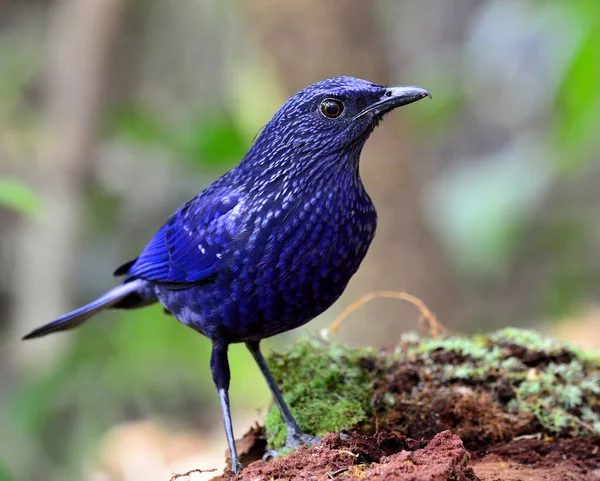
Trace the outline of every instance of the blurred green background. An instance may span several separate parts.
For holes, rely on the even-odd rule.
[[[104,314],[77,331],[25,344],[18,339],[31,329],[93,298],[113,286],[112,269],[136,255],[171,212],[239,161],[261,127],[289,95],[312,82],[336,75],[351,75],[386,84],[418,84],[432,91],[433,99],[393,113],[375,133],[364,151],[361,172],[380,213],[380,226],[371,252],[339,303],[303,330],[315,334],[358,296],[379,289],[404,290],[423,299],[445,325],[456,331],[486,331],[502,325],[532,325],[588,347],[600,347],[598,299],[600,268],[600,2],[593,0],[550,1],[518,0],[352,0],[283,2],[276,0],[4,0],[0,5],[0,480],[168,480],[172,472],[223,466],[225,445],[208,364],[210,343],[156,308]],[[388,346],[405,330],[418,327],[413,307],[382,299],[361,308],[343,325],[341,337],[349,342]],[[232,396],[237,435],[262,416],[270,399],[261,377],[242,345],[232,348]],[[292,333],[265,343],[272,348],[298,334]]]

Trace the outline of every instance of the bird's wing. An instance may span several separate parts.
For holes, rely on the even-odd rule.
[[[207,281],[215,275],[224,250],[235,234],[236,218],[241,206],[241,196],[232,194],[224,197],[200,196],[192,200],[180,208],[162,227],[148,244],[136,260],[117,269],[116,274],[127,274],[129,278],[140,278],[177,287]]]

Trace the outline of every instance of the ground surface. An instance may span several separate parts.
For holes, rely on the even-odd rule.
[[[501,444],[479,453],[469,452],[459,437],[448,430],[437,434],[429,441],[419,441],[385,432],[370,436],[353,434],[350,439],[340,439],[339,435],[329,434],[316,446],[309,448],[304,447],[293,453],[271,462],[258,460],[249,464],[241,475],[235,477],[235,481],[280,480],[310,480],[353,479],[403,481],[476,481],[539,481],[588,481],[600,480],[600,442],[589,437],[554,441],[536,438],[522,439]],[[266,445],[264,439],[260,439],[260,431],[254,430],[244,438],[246,448]],[[232,479],[232,473],[228,472],[213,479],[217,481]]]
[[[272,410],[264,429],[257,427],[240,440],[239,448],[246,469],[235,480],[323,480],[332,479],[496,481],[537,480],[600,480],[600,359],[597,354],[586,353],[528,331],[507,330],[474,338],[420,339],[413,335],[405,336],[396,349],[376,352],[366,349],[349,349],[329,341],[306,339],[299,341],[287,352],[273,356],[270,365],[300,425],[313,434],[325,435],[321,442],[269,462],[259,460],[268,445],[277,448],[286,435],[277,412]],[[326,432],[351,432],[349,440]],[[227,472],[214,479],[231,479],[232,474]]]

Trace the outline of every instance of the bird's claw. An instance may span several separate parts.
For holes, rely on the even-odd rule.
[[[280,451],[276,450],[269,450],[265,452],[262,458],[263,461],[269,461],[274,459],[281,455]]]
[[[303,445],[314,445],[320,442],[321,437],[309,435],[304,433],[296,433],[288,436],[286,443],[280,450],[270,450],[266,451],[262,458],[265,461],[274,459],[286,453],[296,450]]]
[[[243,471],[243,466],[238,460],[236,463],[232,465],[232,470],[234,474],[235,476]]]
[[[297,433],[288,436],[286,443],[285,448],[290,449],[298,449],[300,446],[308,444],[309,445],[313,445],[317,444],[321,441],[322,437],[309,435],[304,433]]]

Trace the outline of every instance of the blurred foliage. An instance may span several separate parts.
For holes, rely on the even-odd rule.
[[[38,196],[31,189],[21,182],[15,179],[4,178],[0,178],[0,207],[9,208],[27,216],[33,217],[40,215],[41,207],[41,202]]]
[[[588,268],[589,262],[586,244],[592,236],[591,227],[585,220],[571,212],[563,212],[559,210],[554,214],[541,235],[534,240],[529,252],[531,256],[552,255],[555,260],[546,277],[545,288],[540,297],[540,310],[543,315],[551,318],[557,316],[567,316],[573,314],[592,296],[595,289],[594,274],[592,270]]]
[[[25,87],[30,84],[39,70],[41,53],[35,40],[35,34],[28,31],[27,25],[23,30],[15,29],[9,32],[4,32],[0,46],[0,121],[9,120],[15,121],[15,113],[20,113],[19,104],[22,100],[22,94]]]
[[[542,315],[557,318],[570,314],[591,297],[598,279],[595,266],[586,259],[590,251],[583,248],[595,239],[588,213],[579,216],[574,211],[578,205],[564,205],[554,213],[541,211],[542,203],[559,184],[592,172],[600,149],[600,40],[600,1],[582,0],[571,2],[490,2],[489,9],[481,8],[480,21],[468,35],[463,54],[465,62],[452,62],[444,55],[417,64],[420,81],[432,91],[435,101],[406,112],[438,144],[456,136],[455,120],[474,114],[488,122],[495,122],[494,129],[514,137],[498,150],[474,156],[452,166],[425,188],[423,200],[428,221],[441,240],[460,273],[475,283],[482,279],[502,281],[516,262],[527,262],[522,249],[533,259],[553,264],[539,292],[538,307]],[[546,89],[550,100],[543,97],[535,104],[546,130],[539,131],[520,118],[494,119],[494,107],[499,98],[516,104],[512,110],[518,111],[518,102],[527,103],[523,97],[534,95],[531,89]],[[547,77],[533,79],[538,85],[529,85],[528,68],[537,63],[539,67],[529,72],[548,71]],[[476,106],[465,101],[466,92],[484,97]],[[497,84],[508,91],[496,91],[492,87],[497,76],[506,77],[506,82]],[[473,112],[474,108],[491,110]],[[517,64],[523,67],[510,72]],[[445,74],[440,76],[440,64]]]
[[[170,420],[187,429],[200,429],[206,425],[207,411],[212,411],[216,404],[216,394],[209,367],[211,345],[208,340],[164,313],[160,305],[113,315],[103,314],[101,319],[73,332],[74,339],[52,369],[26,381],[13,400],[13,420],[27,437],[40,443],[39,449],[60,465],[70,459],[83,459],[85,448],[111,426],[127,420],[159,416]],[[267,390],[260,373],[243,345],[232,346],[229,357],[233,374],[231,394],[234,411],[242,407],[239,402],[243,393],[244,406],[264,405]],[[55,443],[57,432],[61,432],[61,443]]]
[[[168,152],[176,158],[182,159],[198,166],[211,167],[231,167],[239,162],[246,152],[248,147],[242,132],[231,117],[220,115],[201,115],[186,122],[184,126],[174,125],[139,107],[130,106],[117,109],[113,114],[109,125],[113,133],[127,141],[140,145],[160,148]]]
[[[4,462],[0,458],[0,481],[10,481],[11,477],[6,466]]]
[[[555,129],[555,136],[562,155],[559,158],[559,169],[568,172],[577,171],[585,161],[591,158],[590,153],[596,151],[599,145],[598,133],[600,129],[600,73],[600,3],[594,0],[581,0],[562,5],[566,15],[573,15],[577,23],[572,27],[579,29],[582,33],[580,41],[574,51],[557,93],[556,99],[557,111]]]

